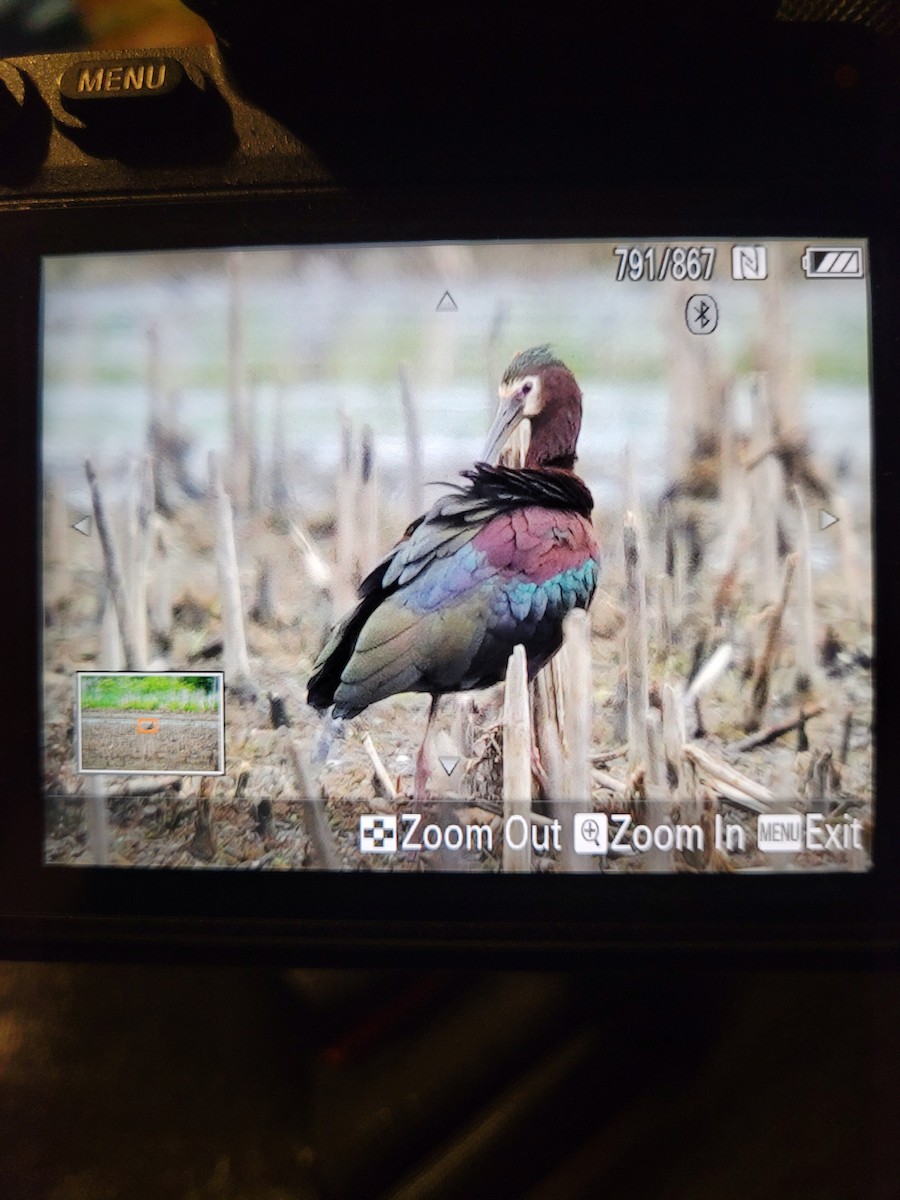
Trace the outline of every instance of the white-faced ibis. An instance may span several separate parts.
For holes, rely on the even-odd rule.
[[[321,711],[333,705],[334,717],[355,717],[371,704],[400,692],[428,692],[432,698],[426,733],[416,762],[415,797],[423,800],[427,773],[425,748],[440,695],[491,686],[503,680],[514,645],[524,645],[530,678],[561,648],[563,619],[569,610],[589,606],[600,570],[599,548],[591,522],[592,495],[574,471],[583,397],[572,372],[543,345],[516,355],[503,375],[499,390],[499,406],[480,462],[462,474],[466,481],[444,496],[406,530],[405,536],[360,584],[358,606],[337,625],[319,657],[308,685],[308,702]],[[530,439],[523,468],[494,465],[508,438],[524,419],[530,423]]]

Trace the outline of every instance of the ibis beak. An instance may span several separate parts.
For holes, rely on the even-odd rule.
[[[488,435],[482,455],[483,461],[495,466],[510,435],[524,419],[524,407],[521,396],[514,394],[501,400]]]

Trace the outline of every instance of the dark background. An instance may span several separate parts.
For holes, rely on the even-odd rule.
[[[0,963],[0,1190],[4,1196],[88,1200],[110,1197],[531,1197],[626,1196],[699,1200],[738,1197],[894,1198],[900,1191],[897,1139],[900,974],[892,962],[823,960],[713,969],[700,955],[620,970],[597,958],[552,971],[418,970],[274,970],[141,963],[138,950],[118,964]],[[419,95],[435,136],[421,156],[433,166],[463,106],[470,117],[482,105],[549,126],[585,92],[607,96],[611,110],[625,101],[612,83],[631,79],[626,102],[654,113],[667,103],[665,72],[652,72],[655,24],[699,17],[694,44],[729,49],[772,20],[776,5],[665,7],[641,4],[629,15],[613,14],[605,50],[572,49],[581,69],[570,90],[546,86],[546,55],[561,54],[545,12],[537,24],[528,5],[479,24],[459,20],[459,10],[407,6],[395,13],[352,6],[200,4],[219,28],[239,76],[302,129],[281,73],[260,71],[260,61],[284,61],[286,28],[298,29],[292,50],[323,60],[307,113],[322,144],[333,148],[359,118],[360,148],[396,119],[414,144],[409,98]],[[209,40],[208,27],[176,3],[0,3],[0,54],[86,47],[173,45]],[[816,4],[781,4],[781,17],[841,19],[875,31],[896,54],[897,8],[889,3]],[[650,58],[639,70],[616,54],[623,25],[645,19]],[[443,56],[445,72],[428,91],[427,46]],[[365,122],[359,117],[361,80],[375,101]],[[731,40],[709,30],[728,15]],[[486,159],[489,130],[471,150]],[[643,149],[655,154],[659,135],[655,126]],[[533,143],[547,153],[547,131]],[[535,164],[517,164],[526,181]]]

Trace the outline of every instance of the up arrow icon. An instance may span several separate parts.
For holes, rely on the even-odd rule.
[[[437,305],[436,312],[454,312],[458,311],[458,306],[449,292],[446,290]]]

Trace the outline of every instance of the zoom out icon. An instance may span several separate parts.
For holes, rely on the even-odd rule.
[[[396,815],[368,814],[360,815],[359,836],[359,848],[362,853],[395,853],[398,848],[397,819]]]
[[[608,818],[606,814],[594,813],[575,813],[574,818],[574,849],[576,854],[595,855],[605,855],[608,851]]]

